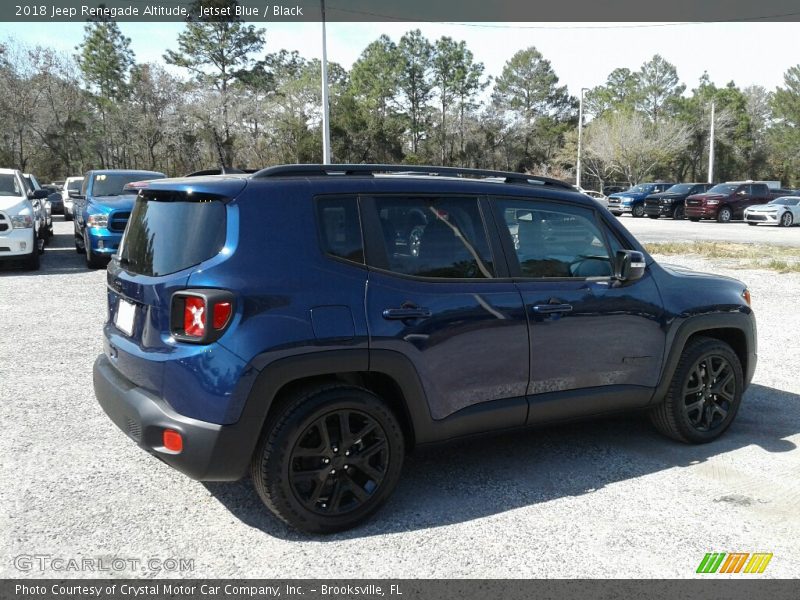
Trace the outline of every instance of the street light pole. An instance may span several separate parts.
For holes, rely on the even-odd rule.
[[[326,36],[325,11],[325,0],[321,0],[322,48],[322,66],[321,70],[322,74],[322,123],[323,145],[323,164],[331,164],[331,151],[330,134],[329,111],[328,82],[327,59]]]
[[[708,183],[713,183],[714,169],[714,150],[715,142],[714,138],[715,134],[715,104],[712,100],[711,107],[711,119],[710,130],[709,153]]]
[[[581,162],[582,140],[583,118],[583,108],[584,92],[589,88],[581,88],[579,106],[578,142],[576,168],[576,186],[580,188],[581,186]]]

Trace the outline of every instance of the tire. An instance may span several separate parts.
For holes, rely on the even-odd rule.
[[[403,432],[396,416],[380,398],[363,388],[342,384],[331,384],[301,391],[290,397],[278,414],[269,420],[251,463],[251,475],[256,491],[266,506],[279,518],[296,529],[311,533],[331,533],[352,528],[374,514],[394,490],[401,472],[405,449]],[[342,415],[347,415],[348,428],[359,427],[349,434],[341,434]],[[317,477],[290,477],[301,466],[300,472],[318,473]],[[327,433],[327,444],[322,432],[322,426]]]
[[[728,344],[713,338],[699,337],[690,342],[684,350],[674,373],[665,399],[651,411],[650,417],[657,430],[668,437],[685,443],[698,444],[710,442],[722,435],[732,423],[740,407],[744,385],[742,368],[738,357]],[[725,378],[724,383],[715,388],[716,377]],[[706,382],[711,388],[705,387]]]
[[[720,223],[729,223],[733,216],[731,209],[727,206],[723,206],[719,208],[717,216],[717,221]]]
[[[678,206],[676,207],[675,207],[672,213],[672,218],[675,220],[683,220],[685,217],[685,211],[684,206]]]
[[[632,207],[632,213],[631,213],[634,218],[640,218],[644,216],[645,214],[644,208],[643,204],[637,204]]]
[[[788,227],[792,226],[793,222],[793,216],[791,212],[787,211],[780,217],[778,225],[781,227]]]
[[[658,215],[646,215],[651,219],[659,219],[660,216]]]
[[[73,217],[71,213],[70,213],[65,210],[64,213],[64,221],[73,221]]]
[[[690,217],[688,220],[695,223],[700,221],[700,218],[696,218]]]
[[[610,213],[616,217],[620,217],[622,214],[621,212],[611,211],[609,211]]]
[[[84,251],[87,268],[92,269],[98,269],[105,266],[105,260],[101,257],[98,256],[92,251],[90,242],[86,233],[84,233]]]
[[[755,222],[748,222],[747,224],[750,226],[756,226],[759,224]]]

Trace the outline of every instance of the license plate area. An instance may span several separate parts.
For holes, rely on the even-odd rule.
[[[126,335],[130,337],[133,333],[136,311],[136,305],[121,298],[118,300],[117,310],[115,316],[115,326]]]

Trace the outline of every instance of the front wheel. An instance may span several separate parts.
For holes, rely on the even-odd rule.
[[[700,218],[694,218],[690,217],[689,220],[690,222],[694,222],[695,223],[700,221]]]
[[[640,218],[644,216],[645,212],[644,210],[644,206],[642,204],[638,204],[632,207],[632,216],[636,218]]]
[[[729,223],[732,218],[732,212],[730,208],[726,206],[724,206],[719,209],[717,217],[717,221],[720,223]]]
[[[654,219],[659,219],[659,215],[648,215],[649,218]]]
[[[23,267],[28,270],[38,271],[40,269],[41,261],[41,253],[39,249],[38,240],[36,233],[34,231],[33,243],[33,247],[30,256],[23,260]]]
[[[713,338],[699,337],[693,341],[684,349],[664,401],[652,410],[651,419],[657,429],[665,435],[681,442],[697,444],[709,442],[719,437],[732,423],[740,407],[744,386],[743,372],[739,358],[728,344]]]
[[[616,217],[620,217],[622,214],[622,212],[614,211],[609,211],[610,213]]]
[[[751,226],[756,226],[759,224],[755,222],[748,222],[748,225]]]
[[[378,396],[363,388],[341,384],[331,384],[310,389],[294,395],[277,415],[270,420],[251,464],[251,474],[256,490],[264,503],[274,514],[291,526],[310,533],[331,533],[352,528],[371,516],[392,493],[399,478],[405,453],[403,433],[398,420],[392,411]]]
[[[676,207],[675,207],[672,214],[672,218],[675,220],[683,220],[685,215],[685,211],[683,206],[678,206]]]
[[[95,254],[92,250],[90,241],[87,233],[85,231],[83,238],[86,264],[88,269],[97,269],[103,267],[105,264],[103,257]]]
[[[793,216],[791,212],[786,211],[781,217],[779,221],[779,226],[784,227],[790,227],[793,223]]]

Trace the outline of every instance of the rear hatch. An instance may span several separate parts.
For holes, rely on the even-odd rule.
[[[231,182],[214,181],[215,185],[193,179],[188,186],[185,180],[164,180],[150,186],[136,197],[118,253],[109,264],[107,273],[108,317],[105,329],[105,351],[117,369],[136,385],[155,392],[162,388],[163,362],[182,356],[188,350],[175,342],[170,333],[171,298],[174,292],[185,289],[190,275],[203,263],[220,255],[228,240],[227,203],[245,187],[246,179],[236,179]]]

